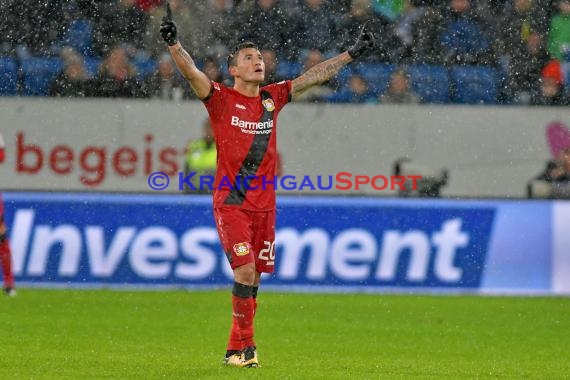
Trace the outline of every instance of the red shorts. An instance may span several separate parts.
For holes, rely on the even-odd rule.
[[[275,264],[275,253],[274,249],[275,237],[275,210],[263,212],[256,212],[233,207],[214,208],[214,215],[218,232],[222,246],[232,269],[250,263],[255,263],[256,271],[258,272],[273,273]]]

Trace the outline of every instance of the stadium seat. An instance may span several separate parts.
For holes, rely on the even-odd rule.
[[[60,39],[53,43],[50,49],[53,55],[58,54],[64,48],[69,47],[79,54],[85,57],[94,55],[92,44],[93,44],[93,27],[91,21],[79,19],[81,20],[72,20],[67,27],[65,32]]]
[[[221,68],[222,76],[224,78],[232,78],[229,72],[229,68],[228,68],[227,64],[223,64],[219,67]]]
[[[22,60],[22,69],[24,77],[23,90],[23,95],[28,96],[43,96],[48,95],[50,85],[52,81],[63,69],[63,63],[61,59],[57,58],[39,58],[35,57]]]
[[[336,78],[340,83],[341,84],[348,84],[348,79],[352,76],[354,72],[350,66],[346,66],[342,67],[338,73],[337,72]]]
[[[300,63],[282,60],[281,59],[278,63],[276,72],[278,77],[282,78],[293,79],[300,75],[302,72],[303,65]]]
[[[444,25],[444,29],[440,36],[440,42],[444,52],[447,54],[460,55],[471,55],[485,53],[489,48],[489,42],[480,23],[474,20],[465,18],[460,18],[455,20],[451,20]]]
[[[354,68],[354,72],[362,76],[368,84],[373,94],[377,97],[384,93],[388,87],[390,80],[391,73],[396,69],[396,65],[388,64],[362,64],[359,64]]]
[[[17,95],[18,69],[18,66],[16,60],[10,57],[0,57],[0,96],[12,96]]]
[[[89,56],[93,55],[92,43],[93,37],[91,21],[87,20],[73,20],[70,24],[67,32],[63,41],[67,46],[71,46],[76,51],[84,56]]]
[[[155,59],[143,57],[139,58],[140,57],[135,57],[132,61],[137,70],[137,78],[144,78],[149,75],[153,73],[158,67],[158,63]]]
[[[412,90],[421,97],[424,103],[438,103],[440,104],[449,102],[449,78],[447,69],[441,66],[423,65],[407,66],[407,71],[410,77],[410,82]]]
[[[451,102],[463,104],[495,104],[497,95],[497,79],[495,69],[490,67],[478,66],[457,66],[450,69],[451,89]]]
[[[94,77],[98,74],[99,67],[102,61],[100,58],[94,57],[85,57],[84,60],[85,67],[87,72],[90,77]]]

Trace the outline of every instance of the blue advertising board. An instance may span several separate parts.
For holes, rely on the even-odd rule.
[[[552,202],[430,200],[288,196],[278,198],[276,240],[275,245],[276,269],[274,274],[264,276],[263,284],[275,288],[297,288],[303,290],[435,292],[549,292],[551,288],[552,260]],[[219,242],[212,213],[211,197],[205,196],[177,195],[145,195],[34,193],[5,193],[4,200],[13,251],[14,267],[18,282],[45,286],[170,287],[219,287],[231,284],[232,274]]]

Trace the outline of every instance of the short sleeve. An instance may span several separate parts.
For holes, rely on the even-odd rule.
[[[209,115],[212,120],[218,120],[222,118],[224,108],[223,93],[223,89],[221,84],[212,81],[211,83],[212,87],[208,96],[202,100],[207,110]]]

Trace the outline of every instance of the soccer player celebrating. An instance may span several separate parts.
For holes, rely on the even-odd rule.
[[[11,259],[11,252],[7,235],[7,228],[4,221],[4,208],[2,198],[0,195],[0,262],[2,267],[3,275],[4,291],[7,296],[15,296],[16,294],[14,283],[14,276],[12,270]],[[0,137],[0,162],[4,161],[4,142],[1,134]]]
[[[277,151],[276,146],[276,124],[278,113],[289,102],[311,87],[322,83],[338,73],[340,69],[374,46],[374,35],[365,24],[353,46],[348,51],[315,66],[297,78],[260,87],[265,75],[265,66],[260,51],[254,43],[246,42],[239,44],[230,54],[227,61],[229,72],[234,78],[233,89],[212,81],[197,68],[192,58],[177,39],[177,28],[167,3],[167,13],[161,25],[160,31],[177,66],[207,110],[212,124],[218,156],[213,196],[214,216],[221,243],[234,274],[232,297],[233,319],[224,364],[241,367],[258,367],[258,360],[254,338],[254,319],[261,273],[273,273],[275,260],[274,244],[275,230],[275,190],[274,183]]]

